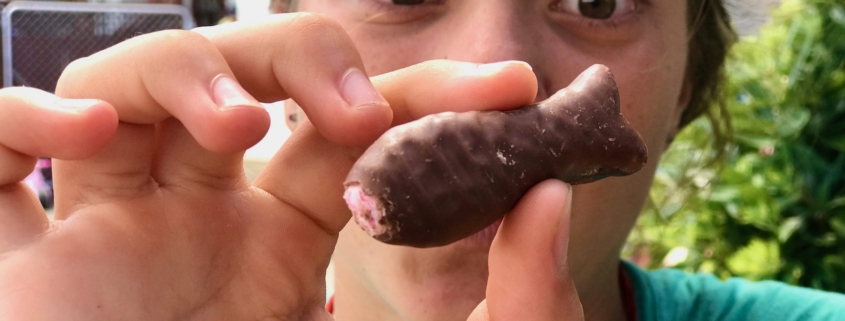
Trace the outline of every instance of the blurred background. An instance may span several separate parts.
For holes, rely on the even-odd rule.
[[[671,267],[691,272],[713,273],[722,278],[737,276],[753,280],[773,279],[791,284],[845,293],[845,3],[840,0],[727,0],[741,36],[727,63],[727,82],[723,88],[723,108],[693,123],[677,136],[670,150],[664,155],[652,188],[650,201],[624,249],[624,256],[639,265],[649,268]],[[92,0],[102,3],[169,3],[187,7],[197,27],[254,18],[286,10],[283,0],[170,0],[126,1]],[[271,131],[263,141],[247,152],[245,164],[248,175],[253,178],[290,134],[284,124],[285,115],[280,102],[268,105],[273,121]],[[760,6],[771,9],[760,14]],[[741,4],[753,4],[756,9],[745,7]]]
[[[691,272],[714,273],[723,278],[738,276],[754,280],[773,279],[792,284],[843,293],[845,289],[845,2],[838,0],[786,0],[771,11],[770,19],[756,32],[743,36],[733,49],[727,65],[727,84],[723,89],[725,109],[719,117],[729,116],[729,122],[716,122],[700,119],[683,131],[663,158],[651,192],[651,201],[630,237],[624,252],[633,262],[649,268],[672,267]],[[725,126],[732,135],[719,138],[714,126]]]

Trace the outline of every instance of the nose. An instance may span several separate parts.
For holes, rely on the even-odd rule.
[[[488,63],[509,60],[525,61],[531,65],[538,79],[537,101],[543,100],[549,96],[542,69],[539,65],[542,61],[543,44],[539,36],[543,21],[542,12],[537,12],[533,1],[491,0],[483,1],[465,1],[450,15],[448,23],[444,23],[446,37],[439,45],[438,54],[448,59],[479,63]]]

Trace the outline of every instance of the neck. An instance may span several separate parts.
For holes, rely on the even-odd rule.
[[[362,282],[351,275],[345,266],[339,264],[335,269],[334,316],[336,320],[405,320],[401,313],[392,308],[376,294],[376,290],[366,286]],[[578,279],[591,281],[582,283],[577,286],[586,320],[591,321],[605,321],[626,320],[623,296],[620,284],[619,267],[618,258],[615,263],[603,264],[601,269],[593,269],[591,274]],[[455,319],[463,320],[466,316]]]
[[[366,287],[350,273],[346,265],[335,263],[334,274],[335,288],[332,314],[335,320],[343,321],[346,320],[401,320],[396,312],[388,308],[386,302],[380,300],[373,289]]]
[[[589,286],[580,286],[576,279],[576,283],[584,312],[585,320],[594,321],[626,320],[626,316],[619,274],[619,266],[618,259],[615,259],[616,263],[611,263],[600,265],[603,267],[600,271],[594,270],[591,277],[586,280],[591,280]]]

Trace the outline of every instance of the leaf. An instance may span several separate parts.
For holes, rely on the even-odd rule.
[[[841,196],[832,200],[826,204],[825,212],[826,211],[837,213],[840,208],[845,208],[845,196]]]
[[[778,245],[773,242],[768,242],[758,239],[754,239],[745,247],[738,251],[728,259],[727,263],[729,268],[738,275],[742,276],[751,280],[757,280],[767,278],[775,274],[780,265],[780,255]]]
[[[823,258],[822,262],[827,275],[839,275],[845,271],[845,257],[832,255],[828,255]]]
[[[843,172],[845,172],[845,153],[841,153],[833,163],[825,170],[826,174],[825,178],[821,182],[818,191],[819,198],[822,203],[827,203],[831,195],[830,195],[834,185],[843,181]]]
[[[790,108],[783,111],[783,114],[780,118],[779,125],[777,129],[778,135],[780,137],[786,138],[795,136],[806,126],[810,119],[812,113],[808,110],[803,108]]]
[[[783,243],[787,241],[803,224],[803,219],[800,217],[791,217],[784,221],[779,228],[778,233],[778,240]]]
[[[828,147],[836,150],[841,152],[845,152],[845,136],[841,136],[843,137],[833,137],[823,140],[822,143],[824,144]]]
[[[714,189],[709,198],[710,201],[723,203],[727,203],[735,200],[739,197],[740,193],[738,188],[734,186],[726,185],[722,185]]]
[[[845,27],[845,9],[844,11],[842,7],[837,7],[831,10],[830,11],[829,16],[833,22],[838,23],[841,27]]]
[[[830,221],[830,225],[834,232],[840,236],[841,238],[845,239],[845,219],[844,219],[840,217],[833,217]]]
[[[751,133],[737,133],[734,138],[739,142],[751,148],[759,150],[760,148],[774,146],[778,141],[770,136]]]

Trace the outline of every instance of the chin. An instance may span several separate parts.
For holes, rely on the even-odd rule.
[[[501,223],[500,219],[485,229],[459,241],[446,246],[426,249],[414,249],[410,255],[414,258],[406,261],[404,271],[413,271],[404,280],[412,280],[417,295],[407,297],[407,301],[402,304],[420,318],[413,320],[465,320],[477,305],[485,298],[488,273],[488,255],[492,242]]]
[[[442,247],[426,248],[417,248],[384,244],[373,239],[352,222],[342,234],[338,244],[337,259],[343,260],[356,280],[383,299],[402,320],[415,321],[438,321],[465,320],[477,305],[485,298],[488,273],[488,253],[501,221],[497,221],[483,230],[457,242]]]
[[[499,219],[484,229],[476,233],[449,245],[459,249],[477,251],[482,251],[489,252],[491,246],[494,238],[503,219]]]
[[[403,306],[408,316],[415,316],[408,320],[421,321],[438,321],[465,320],[480,302],[485,298],[488,272],[487,270],[486,255],[466,255],[465,251],[460,251],[453,247],[448,255],[444,253],[444,259],[425,274],[423,279],[418,279],[413,286],[418,294],[411,296],[405,296]],[[463,253],[463,257],[458,257]]]

